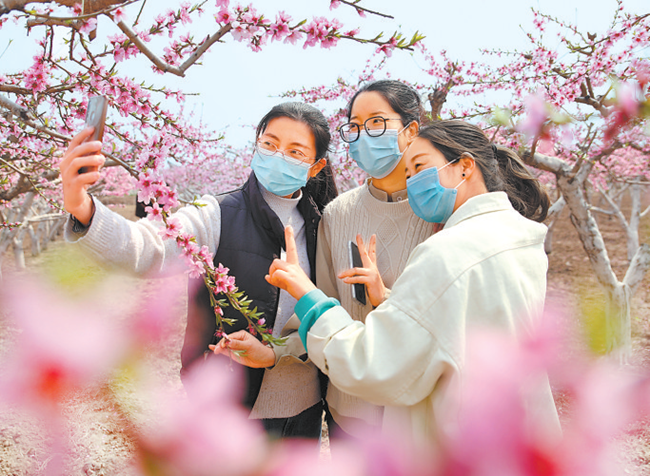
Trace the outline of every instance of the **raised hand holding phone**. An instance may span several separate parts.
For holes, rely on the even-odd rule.
[[[376,236],[372,235],[369,241],[367,250],[362,238],[359,233],[355,239],[362,265],[358,266],[353,264],[351,269],[342,272],[337,276],[346,283],[356,285],[365,285],[364,295],[364,301],[358,299],[360,291],[355,291],[353,296],[361,303],[365,304],[365,291],[373,307],[376,307],[385,300],[387,291],[377,267],[376,248]]]
[[[90,140],[95,132],[94,127],[87,127],[77,134],[70,142],[68,148],[59,164],[60,174],[62,181],[64,204],[65,209],[84,225],[89,224],[94,212],[94,203],[87,191],[88,187],[96,182],[100,177],[99,168],[104,164],[105,158],[101,154],[102,142]],[[104,112],[97,116],[92,116],[95,120],[100,119],[103,124]]]
[[[106,96],[95,96],[89,99],[86,113],[85,122],[86,127],[93,127],[93,132],[84,142],[100,141],[100,143],[103,139],[108,102]],[[94,169],[84,166],[78,170],[78,174],[86,173],[90,171],[97,171],[98,168]]]
[[[270,284],[285,290],[295,298],[299,300],[303,296],[312,290],[316,289],[316,287],[300,266],[298,260],[298,255],[292,226],[286,226],[285,231],[286,255],[286,261],[279,259],[275,259],[270,266],[269,273],[265,278]]]

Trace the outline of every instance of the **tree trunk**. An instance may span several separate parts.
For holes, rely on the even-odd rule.
[[[631,213],[628,227],[627,228],[627,252],[628,262],[631,263],[639,247],[639,227],[641,211],[641,194],[642,184],[632,184],[630,188],[631,206]]]
[[[548,217],[550,220],[546,237],[544,247],[546,254],[552,254],[553,234],[554,228],[560,215],[565,208],[566,202],[561,195],[560,198],[549,208]]]
[[[611,263],[596,221],[590,210],[590,206],[585,197],[581,178],[586,178],[591,171],[592,165],[586,163],[574,178],[559,174],[557,183],[570,210],[571,221],[577,231],[599,283],[605,292],[606,329],[607,345],[606,351],[617,357],[622,362],[628,362],[631,351],[631,319],[630,315],[631,295],[630,289],[626,284],[619,282],[611,267]]]
[[[17,269],[25,269],[26,267],[24,249],[23,245],[23,241],[24,233],[19,232],[12,240],[14,256],[15,261]]]
[[[30,237],[31,243],[31,256],[37,256],[41,253],[40,247],[40,243],[38,234],[31,223],[27,228]],[[37,224],[37,228],[41,225]]]
[[[605,304],[606,326],[606,352],[622,364],[628,364],[631,351],[631,300],[632,294],[628,286],[620,282],[614,289],[605,289]]]

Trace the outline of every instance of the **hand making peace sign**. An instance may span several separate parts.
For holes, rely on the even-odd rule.
[[[356,240],[363,266],[349,269],[340,273],[338,278],[349,284],[361,283],[366,285],[367,294],[373,307],[377,307],[385,300],[387,291],[377,267],[376,246],[376,235],[372,235],[369,241],[367,250],[361,235],[357,234]]]
[[[275,259],[270,266],[269,273],[265,278],[270,284],[285,290],[298,300],[307,293],[317,288],[299,265],[294,235],[292,226],[286,226],[285,231],[286,255],[286,261],[279,259]]]

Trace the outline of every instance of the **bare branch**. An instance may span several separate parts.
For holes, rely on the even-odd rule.
[[[640,213],[640,218],[642,218],[649,214],[650,214],[650,206],[644,210],[644,211]]]
[[[571,169],[569,164],[560,158],[549,156],[536,152],[532,157],[530,153],[524,154],[523,158],[527,164],[539,169],[556,174],[560,174],[570,172]]]
[[[41,3],[55,3],[63,6],[72,7],[80,0],[0,0],[0,15],[6,14],[13,10],[24,11],[24,9],[28,4]],[[126,3],[126,0],[84,0],[84,14],[92,14],[109,9],[113,6]]]
[[[428,97],[431,107],[432,112],[431,113],[432,120],[437,121],[440,117],[442,108],[446,100],[449,90],[443,87],[435,89],[432,93],[429,93]]]
[[[624,228],[627,229],[629,226],[628,222],[624,215],[620,209],[620,208],[605,191],[599,183],[597,186],[598,190],[608,203],[612,209],[610,214],[615,215],[617,217]],[[596,208],[592,208],[593,211]]]
[[[4,96],[0,94],[0,106],[6,109],[14,115],[25,121],[27,121],[34,118],[30,111],[15,103]]]
[[[650,245],[643,243],[637,250],[634,256],[623,280],[623,283],[629,286],[632,295],[634,294],[637,288],[650,268]]]
[[[566,202],[563,196],[560,196],[560,198],[554,202],[548,211],[547,217],[550,218],[559,213],[563,210],[566,204]]]
[[[575,99],[575,103],[580,103],[592,106],[593,108],[597,110],[605,117],[609,116],[611,110],[604,106],[598,101],[591,97],[587,96],[577,97]]]
[[[11,201],[16,197],[29,191],[33,189],[32,184],[28,181],[24,175],[20,175],[18,180],[13,187],[7,190],[0,190],[0,201]]]
[[[611,210],[606,210],[599,207],[591,206],[589,208],[590,211],[599,213],[610,216],[615,215],[615,212]]]
[[[180,67],[180,69],[183,73],[199,59],[214,43],[220,40],[223,36],[229,32],[232,28],[231,24],[227,24],[222,27],[214,34],[205,40],[195,51]]]
[[[121,159],[109,153],[103,153],[103,155],[115,162],[118,165],[122,166],[127,172],[134,177],[138,178],[138,172],[125,162]],[[108,164],[108,166],[112,165],[113,164]]]
[[[390,15],[375,11],[359,6],[358,4],[362,0],[339,0],[339,2],[352,7],[356,9],[357,11],[361,11],[375,15],[385,18],[394,19],[394,17]]]
[[[209,48],[213,44],[219,40],[232,29],[231,24],[224,25],[214,34],[206,39],[183,64],[179,67],[171,65],[162,60],[154,53],[148,47],[124,21],[120,21],[117,25],[141,52],[159,69],[164,72],[168,72],[183,77],[186,70],[196,62]]]

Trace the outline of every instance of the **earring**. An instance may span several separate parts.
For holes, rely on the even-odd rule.
[[[467,176],[466,175],[465,173],[462,173],[462,176],[463,178]]]

